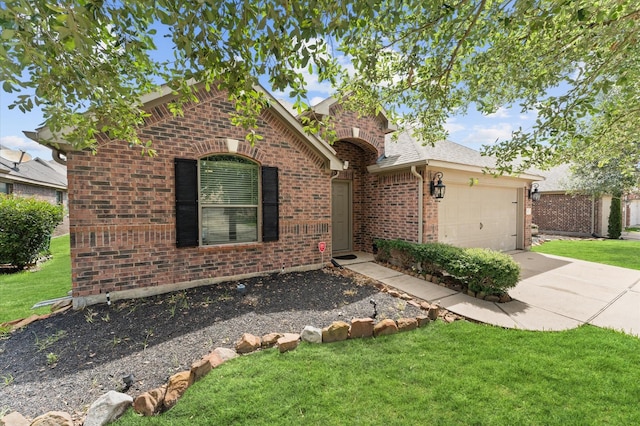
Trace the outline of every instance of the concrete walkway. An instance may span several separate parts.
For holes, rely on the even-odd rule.
[[[640,337],[640,271],[532,252],[516,252],[512,257],[522,266],[521,280],[517,286],[508,292],[514,300],[507,303],[496,303],[484,301],[376,264],[371,254],[356,252],[357,260],[336,260],[344,267],[382,282],[403,292],[439,305],[455,313],[474,320],[503,327],[530,330],[558,331],[573,328],[586,323],[600,327],[616,329]]]

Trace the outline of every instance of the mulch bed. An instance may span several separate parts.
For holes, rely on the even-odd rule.
[[[232,347],[244,331],[260,336],[272,332],[300,332],[307,324],[322,328],[337,320],[349,321],[354,317],[367,317],[373,314],[372,300],[377,301],[378,319],[416,316],[421,313],[419,309],[380,291],[371,280],[350,271],[331,270],[271,275],[240,281],[246,288],[245,295],[237,291],[238,282],[229,282],[140,299],[115,301],[110,306],[103,304],[76,311],[70,310],[36,322],[22,329],[0,338],[0,410],[9,407],[29,416],[35,416],[54,409],[80,412],[101,394],[111,389],[120,390],[122,375],[132,372],[138,379],[128,392],[134,396],[164,382],[169,375],[185,368],[215,347]]]

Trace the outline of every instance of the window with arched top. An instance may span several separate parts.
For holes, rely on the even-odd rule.
[[[178,247],[183,247],[240,243],[277,241],[279,236],[278,211],[278,168],[262,166],[246,157],[226,154],[218,154],[205,157],[199,160],[175,159],[176,195],[176,243]]]
[[[216,155],[200,159],[199,164],[200,210],[200,224],[202,240],[201,245],[221,244],[258,241],[259,176],[260,166],[254,162],[243,157],[228,155]]]

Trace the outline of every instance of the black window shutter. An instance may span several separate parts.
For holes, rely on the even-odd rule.
[[[175,187],[176,209],[176,247],[189,247],[198,246],[199,242],[198,235],[198,193],[197,170],[197,160],[175,158]]]
[[[278,241],[279,237],[279,211],[278,168],[274,167],[266,167],[262,166],[262,214],[263,218],[262,229],[262,241],[266,242],[273,241]]]

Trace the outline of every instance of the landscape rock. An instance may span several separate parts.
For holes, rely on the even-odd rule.
[[[501,303],[505,303],[509,302],[513,300],[509,295],[510,294],[505,293],[501,295],[500,298],[499,302]]]
[[[133,398],[129,395],[114,391],[110,391],[99,397],[88,409],[84,423],[84,426],[103,426],[115,420],[125,413],[133,402]]]
[[[416,302],[415,300],[411,299],[412,300],[408,300],[407,303],[417,308],[421,308],[421,307],[420,303]]]
[[[241,354],[253,352],[254,351],[261,347],[261,341],[260,337],[248,333],[244,333],[236,344],[235,346],[236,352]]]
[[[414,318],[401,318],[396,321],[398,322],[397,323],[398,331],[407,331],[414,330],[419,327],[418,326],[418,321]]]
[[[402,293],[400,296],[401,299],[407,301],[412,299],[413,297],[410,295],[406,293]]]
[[[351,326],[349,332],[349,338],[353,339],[356,338],[364,338],[373,336],[374,322],[373,318],[354,318],[351,322]]]
[[[484,297],[484,300],[491,302],[497,303],[500,302],[500,297],[496,295],[488,295]]]
[[[14,411],[0,418],[0,426],[29,426],[30,422],[23,416],[18,412]]]
[[[223,347],[219,347],[219,348],[214,349],[213,353],[215,353],[221,357],[224,363],[225,362],[239,356],[238,353],[231,349]]]
[[[163,405],[164,409],[169,409],[175,405],[179,399],[184,393],[194,382],[194,377],[189,369],[175,374],[171,376],[167,385],[167,390],[164,398]]]
[[[41,316],[34,314],[30,316],[21,320],[13,325],[13,329],[18,329],[26,326],[38,320]]]
[[[311,343],[322,343],[323,339],[322,330],[319,328],[311,326],[306,326],[303,330],[301,334],[302,340]]]
[[[205,376],[207,374],[214,368],[220,365],[224,362],[222,358],[217,353],[213,352],[204,357],[200,360],[193,363],[190,370],[193,377],[194,382]]]
[[[134,409],[136,412],[145,416],[151,416],[160,411],[168,385],[164,385],[160,387],[144,393],[138,396],[134,401]]]
[[[447,323],[451,323],[459,319],[460,318],[456,315],[451,313],[446,313],[443,318],[443,320]]]
[[[420,303],[420,308],[427,311],[430,309],[431,305],[431,304],[425,301],[424,301]]]
[[[400,292],[399,292],[396,290],[389,290],[388,293],[390,296],[398,298],[401,296]]]
[[[60,411],[51,411],[37,417],[32,421],[31,426],[74,426],[73,421],[71,417],[68,413]]]
[[[424,315],[419,315],[421,316],[417,316],[416,319],[418,323],[418,327],[422,327],[426,325],[431,321],[428,316]]]
[[[342,321],[334,321],[330,326],[323,328],[322,333],[322,342],[327,343],[346,340],[348,338],[349,330],[349,324]]]
[[[284,333],[284,335],[279,338],[277,342],[280,353],[282,353],[296,349],[299,343],[300,339],[300,335],[292,333]]]
[[[440,311],[440,309],[438,305],[430,305],[430,307],[428,311],[428,318],[433,321],[434,321],[438,318]]]
[[[274,346],[277,342],[278,339],[284,335],[281,333],[271,333],[264,335],[261,340],[261,343],[262,347],[270,347]]]
[[[376,337],[384,335],[389,335],[394,334],[398,332],[398,328],[396,322],[391,319],[385,319],[377,323],[374,327],[374,336]]]

